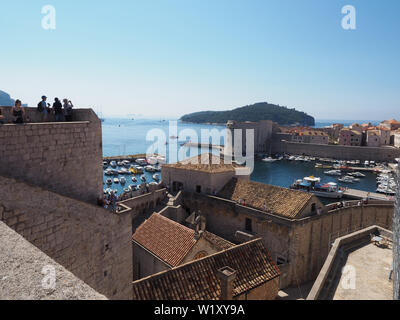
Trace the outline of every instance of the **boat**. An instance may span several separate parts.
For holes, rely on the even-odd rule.
[[[120,179],[120,183],[123,185],[126,184],[126,178],[125,177],[121,177]]]
[[[149,165],[144,168],[146,170],[144,171],[151,172],[156,172],[156,171],[155,167]]]
[[[351,176],[345,176],[343,177],[338,179],[339,182],[346,183],[352,183],[359,182],[360,180],[355,178]]]
[[[262,159],[263,162],[269,162],[270,163],[278,161],[278,159],[274,159],[271,157],[266,158]]]
[[[343,191],[338,187],[337,183],[331,182],[325,184],[321,184],[321,179],[317,177],[311,176],[296,181],[295,183],[290,186],[291,189],[298,190],[311,193],[317,196],[326,198],[341,199],[343,196]]]
[[[119,183],[119,179],[118,178],[114,178],[113,182],[116,184],[118,184]]]
[[[362,178],[366,177],[366,175],[359,172],[354,172],[352,173],[348,173],[349,176],[358,177],[358,178]]]
[[[293,161],[297,158],[295,156],[291,156],[287,159],[290,161]]]
[[[365,166],[369,166],[370,164],[370,162],[369,161],[365,161],[364,164]]]
[[[328,170],[330,171],[325,171],[324,173],[325,175],[336,176],[341,176],[342,174],[340,170]]]
[[[130,185],[129,187],[130,191],[136,191],[137,188],[136,185]]]
[[[159,179],[159,175],[158,174],[154,174],[153,177],[154,180],[158,181]]]
[[[146,177],[143,175],[139,178],[143,181],[146,181]]]
[[[132,178],[132,182],[137,182],[137,178],[133,176]]]
[[[112,168],[116,168],[117,166],[117,165],[116,161],[112,161],[111,160],[110,165]]]
[[[113,182],[111,178],[108,178],[106,182],[108,185],[111,185]]]
[[[146,159],[136,159],[136,161],[135,161],[138,165],[143,166],[147,165],[148,164]]]
[[[132,191],[128,188],[124,188],[124,192],[126,193],[130,193],[128,192]]]
[[[137,173],[142,174],[144,172],[144,168],[140,166],[136,166],[135,168],[136,168]]]

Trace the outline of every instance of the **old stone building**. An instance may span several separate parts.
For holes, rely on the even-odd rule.
[[[278,290],[280,271],[269,255],[261,240],[257,239],[228,249],[223,251],[154,275],[140,280],[133,283],[133,298],[139,300],[272,300],[276,298]]]
[[[250,176],[245,167],[242,167],[233,163],[225,163],[224,158],[223,158],[207,153],[173,164],[167,164],[162,166],[162,175],[164,184],[168,185],[174,191],[184,190],[199,193],[216,194],[232,177],[239,177],[240,179],[249,180]]]
[[[190,229],[155,212],[150,218],[140,225],[133,236],[133,244],[134,280],[146,277],[159,272],[173,268],[191,261],[196,260],[220,251],[231,248],[233,244],[205,230],[205,226],[196,230]]]
[[[254,139],[250,142],[254,144],[254,153],[266,153],[270,151],[270,141],[272,136],[273,128],[273,122],[269,120],[262,120],[258,122],[244,122],[228,121],[227,126],[227,130],[229,130],[226,141],[226,152],[232,155],[233,153],[235,144],[240,145],[239,141],[235,141],[235,130],[241,139],[242,155],[246,154],[247,146],[248,148],[249,141],[247,141],[247,130],[254,130]]]

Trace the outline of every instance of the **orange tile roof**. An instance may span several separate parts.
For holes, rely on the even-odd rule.
[[[220,281],[218,277],[218,270],[227,266],[238,272],[234,281],[233,297],[236,297],[246,292],[280,276],[280,271],[264,246],[260,238],[215,254],[183,265],[137,281],[133,282],[133,300],[219,300],[221,293]]]
[[[184,226],[159,214],[155,213],[141,225],[137,229],[133,236],[133,240],[171,266],[178,266],[184,258],[195,244],[197,242],[195,238],[195,231]]]
[[[234,163],[230,164],[225,164],[223,157],[219,157],[208,153],[204,153],[206,154],[199,155],[174,164],[165,164],[161,167],[172,168],[190,170],[196,171],[211,172],[211,173],[218,172],[226,172],[235,171],[235,168],[242,167]]]
[[[245,200],[245,205],[251,207],[264,211],[264,205],[266,204],[267,211],[277,215],[292,219],[296,218],[301,212],[310,200],[312,199],[313,195],[309,193],[265,184],[251,181],[239,180],[233,177],[218,194],[219,197],[231,200],[238,202],[240,199]]]

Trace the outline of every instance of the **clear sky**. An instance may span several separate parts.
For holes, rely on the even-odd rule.
[[[222,110],[263,101],[297,108],[321,119],[373,119],[400,118],[400,40],[400,0],[148,0],[86,0],[82,1],[72,0],[2,0],[0,4],[0,89],[34,107],[43,93],[49,97],[70,98],[77,107],[94,107],[105,115],[141,114],[145,116],[176,117],[191,112],[206,110]],[[356,8],[357,20],[356,30],[344,30],[341,25],[343,6],[350,4]],[[42,6],[52,4],[56,10],[56,30],[42,29]]]

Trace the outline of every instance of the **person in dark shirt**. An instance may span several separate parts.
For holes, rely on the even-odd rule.
[[[58,98],[55,98],[55,101],[53,105],[54,115],[55,113],[55,118],[56,122],[62,122],[63,120],[63,114],[62,105]]]
[[[16,124],[23,124],[25,119],[25,112],[23,108],[22,109],[22,104],[20,100],[16,100],[15,102],[15,106],[10,110],[11,115],[13,119],[13,123]]]

